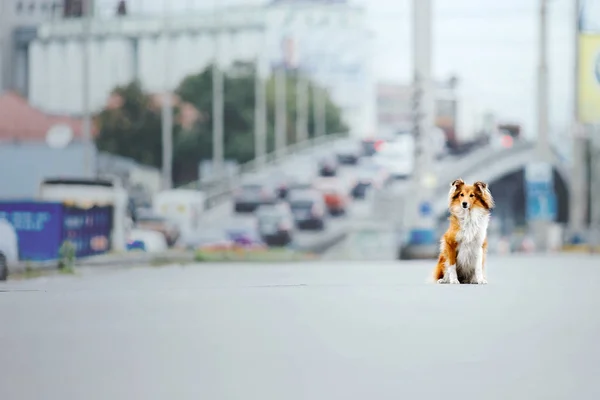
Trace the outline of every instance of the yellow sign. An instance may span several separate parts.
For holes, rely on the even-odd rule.
[[[579,66],[578,99],[579,121],[585,124],[596,124],[600,123],[600,34],[580,34],[579,41]]]

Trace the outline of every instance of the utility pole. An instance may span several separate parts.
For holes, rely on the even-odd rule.
[[[173,111],[171,87],[171,62],[169,40],[169,20],[168,1],[164,0],[163,19],[163,42],[164,50],[163,54],[164,70],[164,77],[162,107],[162,160],[162,182],[163,190],[168,190],[172,188],[172,168],[173,146]]]
[[[593,236],[590,245],[594,253],[600,244],[600,124],[597,124],[591,133],[590,146],[591,155],[590,170],[590,189],[591,193],[590,216],[590,226]]]
[[[536,150],[536,161],[546,170],[543,193],[537,191],[533,188],[534,182],[527,182],[527,192],[528,202],[534,201],[537,197],[538,207],[549,207],[550,197],[554,198],[553,168],[551,164],[551,152],[548,128],[549,128],[548,113],[548,77],[547,54],[547,24],[548,0],[539,0],[539,41],[538,50],[539,54],[538,67],[537,108],[538,120]],[[530,222],[537,250],[544,252],[548,250],[548,234],[551,222],[549,219],[551,216],[549,210],[540,210],[541,217]]]
[[[539,19],[539,53],[538,76],[538,127],[537,150],[538,161],[543,162],[550,162],[551,156],[548,127],[549,127],[548,118],[548,77],[547,54],[547,6],[548,0],[540,0]]]
[[[437,251],[437,238],[434,237],[435,227],[431,201],[435,185],[431,172],[433,160],[428,144],[430,135],[434,126],[434,117],[435,107],[432,74],[432,19],[431,0],[413,0],[413,55],[414,59],[413,104],[415,155],[415,167],[413,172],[412,183],[414,196],[406,199],[407,206],[405,216],[410,234],[406,250],[401,258],[428,257],[433,257]]]
[[[286,65],[284,60],[277,68],[275,74],[275,150],[277,158],[282,157],[284,154],[287,143],[287,116],[286,85],[287,75],[285,70]]]
[[[266,98],[266,93],[264,67],[264,57],[260,51],[256,59],[255,76],[255,99],[254,128],[255,150],[255,158],[257,161],[259,169],[265,165],[267,150],[267,121]]]
[[[95,176],[95,170],[92,165],[93,151],[94,146],[92,136],[92,122],[90,102],[90,58],[91,36],[91,24],[94,13],[94,0],[88,0],[82,2],[83,12],[83,33],[82,44],[83,48],[82,57],[82,112],[83,116],[82,127],[82,132],[84,143],[84,176],[91,177]]]
[[[223,73],[221,64],[220,21],[220,14],[217,8],[216,1],[213,6],[214,7],[216,27],[214,50],[214,58],[212,72],[212,94],[213,100],[212,104],[213,124],[213,177],[217,179],[221,178],[223,173],[224,155],[223,98]]]
[[[326,132],[326,112],[325,89],[319,87],[314,83],[312,87],[313,101],[313,110],[315,130],[314,137],[320,137],[325,136]]]
[[[579,23],[581,5],[580,0],[575,0],[574,11],[574,38],[575,58],[573,75],[574,81],[573,111],[572,162],[571,176],[569,222],[569,228],[570,240],[575,243],[583,241],[586,222],[587,196],[585,173],[585,152],[586,132],[579,119],[579,83],[580,85],[579,68],[580,49],[579,42],[580,38]]]
[[[299,66],[297,70],[296,83],[296,142],[305,142],[308,138],[308,83]]]

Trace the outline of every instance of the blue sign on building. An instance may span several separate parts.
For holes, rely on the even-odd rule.
[[[554,189],[553,168],[551,164],[547,163],[532,163],[526,166],[525,175],[526,215],[528,220],[553,221],[557,218],[557,201]]]

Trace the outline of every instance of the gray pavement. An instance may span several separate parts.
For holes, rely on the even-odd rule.
[[[600,371],[600,322],[599,305],[600,259],[584,255],[490,257],[488,268],[489,286],[427,284],[433,262],[322,262],[260,265],[254,264],[227,264],[135,269],[84,269],[79,276],[43,278],[0,285],[0,399],[215,399],[526,399],[599,399],[600,389],[595,379]]]

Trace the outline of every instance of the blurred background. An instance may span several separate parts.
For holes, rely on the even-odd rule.
[[[600,1],[588,0],[520,1],[295,0],[1,0],[0,15],[0,277],[5,278],[12,267],[94,257],[124,257],[133,254],[192,254],[196,261],[237,258],[406,259],[436,257],[438,238],[446,227],[448,187],[455,178],[489,183],[496,202],[489,233],[491,253],[558,251],[576,248],[597,251],[600,222]]]

